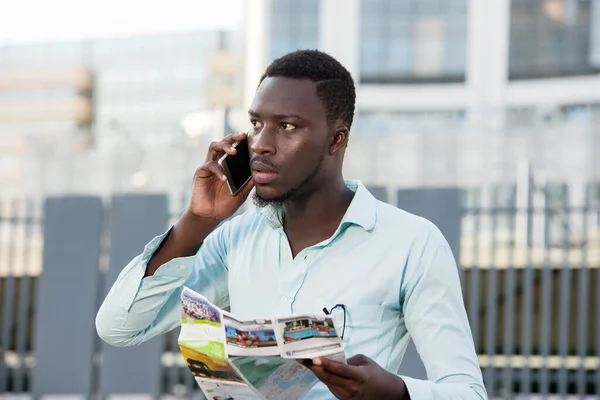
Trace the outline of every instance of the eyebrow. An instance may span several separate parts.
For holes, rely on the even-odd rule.
[[[288,118],[300,119],[304,119],[304,118],[296,114],[277,114],[272,117],[279,120],[280,120]],[[260,118],[260,114],[255,111],[249,109],[248,114],[249,116],[257,118]]]

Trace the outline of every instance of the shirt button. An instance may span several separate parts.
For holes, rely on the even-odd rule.
[[[286,297],[285,295],[281,297],[281,301],[283,304],[287,303],[288,300],[287,295]]]
[[[185,268],[185,266],[184,265],[180,265],[179,268],[179,270],[183,271]]]
[[[287,260],[288,258],[288,254],[286,253],[284,254],[283,254],[282,258],[283,260]]]

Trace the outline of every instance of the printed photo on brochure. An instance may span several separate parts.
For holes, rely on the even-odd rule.
[[[202,341],[185,341],[178,344],[185,360],[188,365],[190,370],[194,376],[206,380],[210,380],[218,382],[240,383],[245,384],[244,380],[235,369],[233,369],[228,360],[219,356],[211,355],[213,344]]]
[[[299,315],[286,318],[278,318],[276,328],[279,332],[280,344],[284,352],[286,357],[295,358],[312,358],[318,356],[322,356],[339,352],[342,347],[342,343],[337,333],[333,320],[330,316]]]
[[[303,314],[243,320],[213,304],[200,294],[184,286],[180,297],[181,307],[181,328],[178,340],[181,353],[196,381],[206,397],[212,400],[234,399],[294,400],[303,398],[319,380],[313,373],[296,360],[320,356],[346,362],[343,342],[339,336],[334,322],[330,316],[323,315]]]
[[[279,351],[273,325],[270,319],[258,320],[241,321],[237,319],[230,313],[223,311],[223,324],[225,328],[227,351],[229,355],[272,355],[279,354]]]

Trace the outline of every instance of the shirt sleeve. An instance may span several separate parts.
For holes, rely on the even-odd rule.
[[[184,285],[200,293],[210,301],[223,308],[229,306],[228,287],[228,270],[226,265],[227,241],[230,221],[222,224],[206,238],[195,256],[176,258],[160,266],[152,276],[144,277],[149,260],[167,236],[169,231],[155,238],[146,245],[142,253],[134,258],[121,272],[105,298],[96,316],[96,328],[99,336],[106,342],[112,345],[121,347],[139,344],[175,328],[180,324],[181,317],[179,296]]]
[[[415,400],[486,400],[487,396],[482,377],[463,300],[458,271],[452,252],[440,232],[430,237],[407,285],[403,304],[406,326],[427,371],[428,380],[420,380],[401,375],[404,381],[411,398]]]

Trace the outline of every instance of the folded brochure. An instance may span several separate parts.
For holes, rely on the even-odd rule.
[[[318,356],[346,362],[343,343],[337,332],[333,319],[328,315],[298,314],[266,319],[240,320],[230,313],[219,308],[191,289],[184,287],[181,294],[182,322],[178,342],[182,354],[204,395],[210,400],[244,400],[248,399],[285,400],[301,399],[319,381],[315,374],[296,360],[300,359],[311,359]]]

